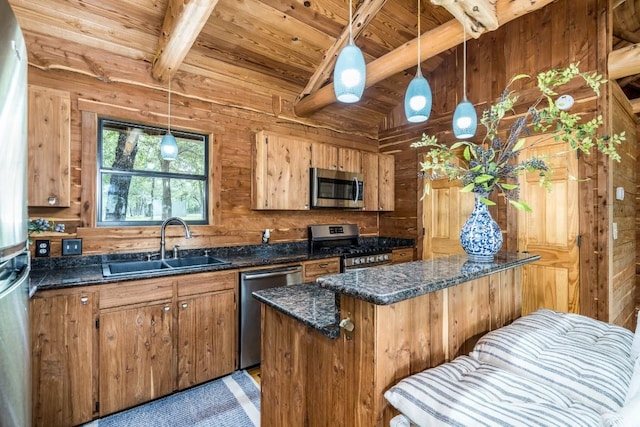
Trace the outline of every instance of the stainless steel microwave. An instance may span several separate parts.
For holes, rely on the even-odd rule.
[[[311,180],[311,208],[325,208],[329,207],[338,208],[351,208],[355,209],[364,207],[364,187],[363,176],[361,173],[347,172],[316,168],[311,168],[310,172]]]

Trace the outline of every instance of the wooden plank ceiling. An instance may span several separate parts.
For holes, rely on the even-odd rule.
[[[386,114],[402,102],[405,89],[415,72],[417,20],[417,0],[354,0],[354,32],[356,43],[363,51],[370,72],[363,101],[347,106],[334,102],[330,80],[336,56],[346,40],[349,0],[9,0],[33,47],[39,37],[65,41],[56,47],[60,52],[30,49],[30,62],[37,67],[56,67],[74,69],[70,57],[80,57],[89,72],[105,80],[123,80],[94,55],[63,51],[83,46],[151,64],[152,84],[163,88],[169,76],[182,72],[229,81],[241,80],[243,85],[261,87],[296,104],[294,110],[301,117],[313,115],[318,111],[366,126],[377,125]],[[552,0],[421,0],[421,15],[423,72],[433,71],[462,39],[462,28],[456,19],[465,21],[469,37],[477,37],[503,23],[548,4]],[[615,13],[616,47],[623,48],[640,41],[640,0],[617,0]],[[635,73],[640,72],[639,66],[625,69],[620,81],[632,98],[640,97],[640,81]],[[435,43],[431,35],[438,36],[439,42]],[[614,58],[612,63],[627,63]]]

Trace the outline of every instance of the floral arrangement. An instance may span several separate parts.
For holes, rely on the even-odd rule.
[[[520,199],[518,177],[527,172],[539,172],[540,184],[551,190],[551,172],[544,157],[525,157],[524,151],[550,138],[568,143],[571,150],[589,154],[594,147],[618,162],[620,158],[616,151],[616,146],[625,139],[624,133],[609,136],[598,135],[597,130],[604,123],[601,115],[582,124],[579,113],[569,113],[551,98],[557,95],[556,89],[580,77],[598,97],[600,85],[606,82],[600,75],[580,72],[577,64],[571,64],[567,68],[548,70],[537,75],[537,87],[540,94],[524,114],[517,116],[506,132],[500,130],[501,121],[510,111],[515,115],[513,109],[519,99],[510,88],[515,81],[531,77],[522,73],[512,78],[496,104],[492,105],[483,112],[480,122],[486,129],[486,134],[480,143],[459,140],[450,146],[439,143],[436,137],[423,134],[422,139],[410,146],[427,148],[425,161],[420,163],[422,175],[427,178],[425,185],[425,195],[430,191],[430,180],[444,178],[459,180],[463,186],[461,191],[478,193],[485,204],[494,205],[487,197],[494,189],[503,194],[510,204],[521,210],[531,211],[530,205]],[[550,135],[525,147],[525,139],[534,132]],[[456,154],[456,150],[462,150],[462,159]]]
[[[52,221],[47,220],[43,218],[38,219],[32,220],[30,219],[28,223],[28,231],[29,235],[36,234],[47,231],[61,232],[61,233],[65,231],[65,224],[56,224]]]

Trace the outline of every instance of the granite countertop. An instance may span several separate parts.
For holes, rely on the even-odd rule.
[[[315,259],[334,258],[340,255],[324,253],[320,254],[309,254],[308,241],[259,245],[189,249],[179,251],[182,257],[201,256],[207,251],[209,255],[230,262],[226,264],[203,265],[189,268],[167,269],[122,275],[103,276],[102,264],[109,263],[145,260],[149,252],[121,254],[43,258],[32,259],[31,287],[41,290],[112,283],[158,277],[235,269],[240,269],[306,261]],[[380,237],[361,237],[359,243],[364,246],[373,246],[391,249],[414,247],[414,240]]]
[[[305,283],[256,291],[252,295],[260,301],[288,315],[334,340],[339,337],[339,310],[335,293],[320,287],[314,283]]]
[[[317,282],[262,290],[254,292],[253,296],[262,302],[290,316],[330,338],[334,339],[338,337],[340,316],[339,303],[341,293],[379,305],[388,305],[442,289],[539,260],[541,256],[522,253],[500,253],[492,263],[476,263],[468,261],[466,254],[385,266],[361,269],[319,278]]]
[[[541,256],[525,253],[499,253],[491,263],[482,263],[470,262],[464,254],[379,267],[351,270],[344,273],[320,277],[317,281],[318,285],[336,293],[348,295],[378,305],[386,305],[391,304],[449,287],[495,273],[539,260]]]

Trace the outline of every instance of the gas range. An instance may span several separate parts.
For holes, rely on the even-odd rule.
[[[309,245],[311,254],[315,254],[322,253],[340,256],[342,258],[341,267],[341,271],[376,266],[391,264],[391,250],[368,246],[359,245],[359,230],[356,224],[344,224],[342,225],[315,225],[309,226]]]

